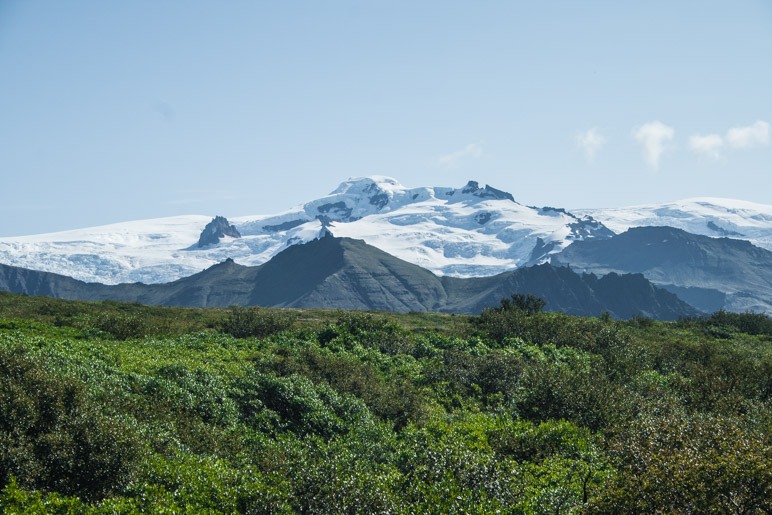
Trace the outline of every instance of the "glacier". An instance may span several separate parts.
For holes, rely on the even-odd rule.
[[[0,263],[62,274],[86,281],[113,284],[129,282],[162,283],[189,276],[228,258],[246,266],[260,265],[291,244],[310,241],[329,231],[335,236],[360,239],[403,260],[422,266],[437,274],[463,277],[492,275],[523,266],[546,262],[574,241],[607,238],[630,227],[640,225],[668,225],[699,234],[742,238],[768,249],[772,248],[772,206],[722,199],[697,199],[627,208],[566,210],[561,208],[529,206],[519,203],[511,193],[470,181],[462,187],[429,187],[407,188],[389,176],[369,176],[348,179],[325,196],[278,214],[228,217],[242,238],[225,237],[216,244],[199,247],[195,244],[213,216],[189,215],[127,222],[61,232],[0,239]]]
[[[726,237],[746,240],[761,248],[772,251],[772,205],[768,205],[733,199],[706,197],[700,197],[658,204],[650,204],[619,208],[591,209],[577,209],[572,212],[581,215],[590,215],[617,233],[623,232],[632,227],[651,226],[668,226],[684,230],[690,233],[713,237]]]

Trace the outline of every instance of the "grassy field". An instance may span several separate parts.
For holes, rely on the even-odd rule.
[[[0,510],[6,513],[592,513],[667,512],[769,513],[772,509],[772,320],[764,315],[717,313],[710,317],[666,323],[640,318],[624,322],[607,318],[580,318],[507,306],[472,316],[246,308],[200,309],[148,307],[136,304],[72,302],[0,293]]]

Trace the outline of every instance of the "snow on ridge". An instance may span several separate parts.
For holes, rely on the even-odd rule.
[[[327,195],[274,215],[254,215],[228,218],[243,236],[237,239],[226,238],[218,244],[198,249],[195,244],[211,216],[189,215],[128,222],[32,236],[0,238],[0,263],[54,272],[84,280],[114,284],[120,282],[166,282],[190,275],[230,257],[242,265],[257,266],[292,244],[310,241],[329,230],[334,236],[358,238],[389,253],[442,275],[467,276],[492,275],[521,266],[543,262],[575,240],[608,237],[636,225],[668,225],[711,236],[742,235],[756,244],[772,249],[772,206],[727,199],[698,198],[623,208],[567,211],[559,208],[535,208],[517,203],[509,193],[471,181],[459,188],[439,187],[408,188],[387,176],[351,177]]]
[[[329,195],[334,195],[344,193],[348,193],[350,190],[363,189],[374,186],[383,191],[400,192],[407,190],[400,182],[391,177],[380,175],[351,177],[342,183],[334,190]]]
[[[647,204],[620,208],[588,209],[574,210],[574,213],[591,215],[615,232],[623,232],[632,227],[658,225],[675,227],[692,233],[715,237],[725,237],[745,239],[760,247],[772,250],[772,206],[742,200],[708,197],[697,197],[657,204]]]
[[[174,238],[185,237],[195,231],[198,224],[202,224],[201,229],[214,217],[202,215],[177,215],[177,216],[121,222],[97,226],[46,233],[0,238],[0,242],[34,242],[38,241],[47,242],[53,241],[68,242],[74,242],[79,240],[88,241],[98,238],[107,240],[114,238],[122,240],[121,235],[134,235],[138,237],[145,237],[151,239],[162,239],[166,237]]]
[[[693,197],[665,203],[667,205],[680,205],[699,204],[731,209],[745,209],[766,212],[772,214],[772,205],[763,204],[754,202],[736,199],[717,197]]]

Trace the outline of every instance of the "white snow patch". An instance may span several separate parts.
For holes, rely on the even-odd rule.
[[[465,277],[491,275],[531,263],[549,260],[549,256],[531,256],[539,239],[555,254],[583,235],[574,233],[569,225],[578,223],[578,216],[590,215],[617,233],[639,225],[668,225],[711,236],[736,233],[762,247],[772,250],[772,206],[726,199],[702,198],[624,208],[566,211],[531,208],[504,198],[483,197],[463,188],[425,187],[408,189],[390,177],[376,176],[347,179],[329,195],[275,215],[254,215],[230,218],[243,238],[224,238],[219,244],[201,248],[196,247],[200,233],[213,216],[192,215],[128,222],[54,233],[0,239],[0,263],[63,274],[83,280],[112,284],[123,282],[163,283],[196,273],[228,258],[250,267],[264,263],[287,246],[319,237],[326,228],[336,236],[360,239],[395,256],[440,274]],[[589,229],[590,236],[601,234],[594,227]]]

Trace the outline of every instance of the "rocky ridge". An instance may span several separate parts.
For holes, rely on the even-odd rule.
[[[205,227],[201,233],[197,245],[198,248],[200,248],[212,245],[217,245],[224,237],[241,238],[241,235],[234,225],[231,225],[225,217],[221,216],[215,216]]]

